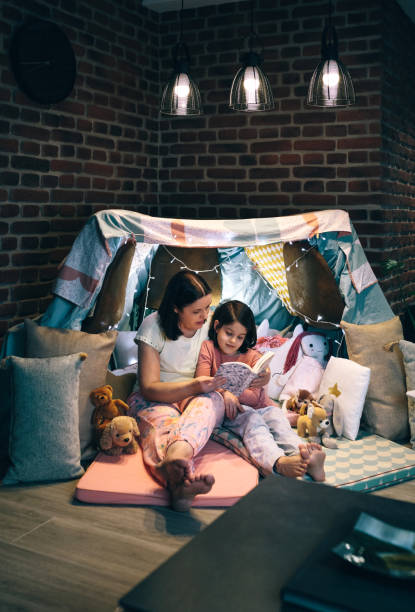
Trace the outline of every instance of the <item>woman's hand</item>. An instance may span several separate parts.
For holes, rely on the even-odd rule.
[[[243,411],[238,398],[228,390],[225,390],[221,393],[224,400],[225,408],[225,414],[228,419],[232,420],[236,417],[239,412]]]
[[[263,371],[251,382],[250,387],[251,388],[259,388],[265,386],[269,381],[271,376],[271,372],[269,367],[268,367]]]
[[[222,387],[226,382],[226,377],[216,377],[216,378],[208,376],[200,376],[195,379],[197,383],[199,388],[198,393],[209,393],[214,391]]]

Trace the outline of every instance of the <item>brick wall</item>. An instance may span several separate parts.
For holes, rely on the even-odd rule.
[[[134,208],[150,214],[157,199],[158,133],[157,111],[158,85],[158,15],[143,9],[134,0],[89,0],[83,3],[64,0],[38,0],[19,3],[3,0],[0,6],[0,239],[0,338],[7,328],[25,317],[43,313],[51,297],[51,289],[58,265],[67,253],[79,230],[91,214],[101,208]],[[64,101],[51,107],[34,103],[18,90],[9,65],[8,53],[12,34],[23,21],[31,16],[50,20],[63,27],[76,53],[78,72],[73,93]]]
[[[403,262],[405,266],[400,274],[392,274],[385,277],[382,284],[392,305],[396,304],[396,310],[401,309],[400,296],[412,296],[409,301],[415,302],[415,69],[414,65],[415,49],[415,28],[413,23],[406,20],[402,22],[400,9],[393,3],[385,2],[383,46],[382,131],[382,215],[380,219],[385,237],[384,245],[387,257]]]
[[[229,91],[249,29],[249,2],[242,2],[184,10],[183,31],[192,56],[191,72],[200,87],[205,113],[202,117],[159,119],[158,110],[161,88],[169,73],[172,48],[177,41],[179,29],[178,11],[160,15],[142,8],[136,0],[90,0],[84,2],[34,0],[18,9],[11,0],[1,3],[0,104],[0,338],[11,324],[45,311],[58,266],[87,217],[99,208],[124,208],[170,217],[225,218],[282,215],[324,208],[342,208],[348,210],[375,271],[382,276],[380,264],[387,248],[399,249],[403,257],[412,257],[405,283],[413,284],[413,247],[410,243],[414,212],[413,161],[414,136],[413,95],[396,98],[396,85],[403,56],[414,58],[415,26],[391,0],[338,0],[333,2],[341,58],[350,70],[356,88],[357,104],[350,109],[326,110],[308,109],[304,102],[310,77],[320,57],[320,38],[327,10],[326,0],[256,0],[255,27],[263,43],[264,68],[272,83],[277,109],[268,113],[236,113],[228,109]],[[74,47],[78,62],[78,76],[74,90],[67,100],[50,108],[34,104],[19,92],[8,65],[8,49],[13,31],[29,14],[52,20],[64,27]],[[382,283],[394,302],[401,279],[387,276]]]

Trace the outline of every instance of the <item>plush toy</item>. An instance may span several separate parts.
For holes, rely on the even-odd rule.
[[[329,342],[326,336],[319,332],[310,332],[306,331],[299,334],[292,343],[286,358],[282,376],[279,377],[279,382],[285,384],[278,399],[283,400],[288,399],[297,392],[300,388],[305,389],[311,394],[318,392],[319,387],[327,362],[327,357],[329,353]]]
[[[269,365],[271,373],[271,378],[267,387],[267,392],[270,398],[278,400],[281,392],[286,383],[285,379],[280,382],[280,377],[283,372],[286,359],[291,347],[295,340],[304,330],[303,326],[299,323],[293,330],[292,336],[287,338],[273,333],[274,330],[270,330],[266,327],[262,329],[266,332],[274,335],[268,335],[260,336],[259,331],[263,323],[258,327],[258,340],[255,348],[260,352],[272,351],[275,356]]]
[[[124,416],[127,414],[129,407],[126,403],[119,399],[113,399],[112,397],[113,389],[111,385],[104,385],[93,390],[89,396],[92,403],[95,407],[91,416],[91,423],[94,428],[94,440],[97,447],[102,434],[107,424],[111,422],[114,417],[120,416]]]
[[[138,449],[138,444],[136,440],[139,435],[139,430],[135,419],[127,416],[117,416],[109,423],[105,427],[102,433],[99,444],[101,449],[107,454],[114,456],[118,456],[123,453],[130,454],[136,453]]]
[[[330,393],[326,393],[319,398],[318,402],[325,410],[330,423],[324,435],[322,442],[324,445],[330,448],[337,448],[337,445],[331,437],[335,434],[339,437],[343,436],[344,426],[344,415],[342,408],[335,395]]]
[[[303,438],[307,436],[311,441],[320,442],[325,432],[329,425],[329,421],[325,410],[316,402],[314,401],[309,404],[307,408],[303,407],[300,412],[305,412],[298,417],[297,426],[297,432],[299,436]]]
[[[308,406],[315,398],[305,389],[300,389],[288,399],[283,401],[282,407],[285,412],[288,419],[292,427],[296,427],[298,418],[301,412],[303,414],[305,413]]]

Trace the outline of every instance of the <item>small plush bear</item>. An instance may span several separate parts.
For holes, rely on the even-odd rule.
[[[117,416],[105,427],[100,439],[100,448],[107,454],[114,456],[118,456],[123,453],[132,454],[136,453],[138,449],[138,444],[136,439],[139,435],[139,430],[136,422],[134,418],[126,416]]]
[[[104,385],[93,390],[90,394],[90,400],[95,407],[91,416],[91,423],[94,429],[94,441],[97,447],[99,446],[99,442],[106,425],[110,423],[114,417],[127,415],[129,407],[125,402],[119,399],[113,399],[112,397],[113,389],[111,385]]]

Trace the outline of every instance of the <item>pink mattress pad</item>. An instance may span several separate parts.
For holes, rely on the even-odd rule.
[[[82,502],[101,504],[123,504],[169,506],[168,495],[165,489],[155,481],[147,471],[143,463],[141,449],[137,453],[132,455],[124,454],[117,458],[100,453],[79,481],[75,493],[75,497]],[[216,480],[209,494],[196,496],[192,506],[197,507],[219,507],[230,506],[234,504],[258,484],[259,475],[257,469],[222,445],[210,440],[195,460],[196,473],[213,474]]]

